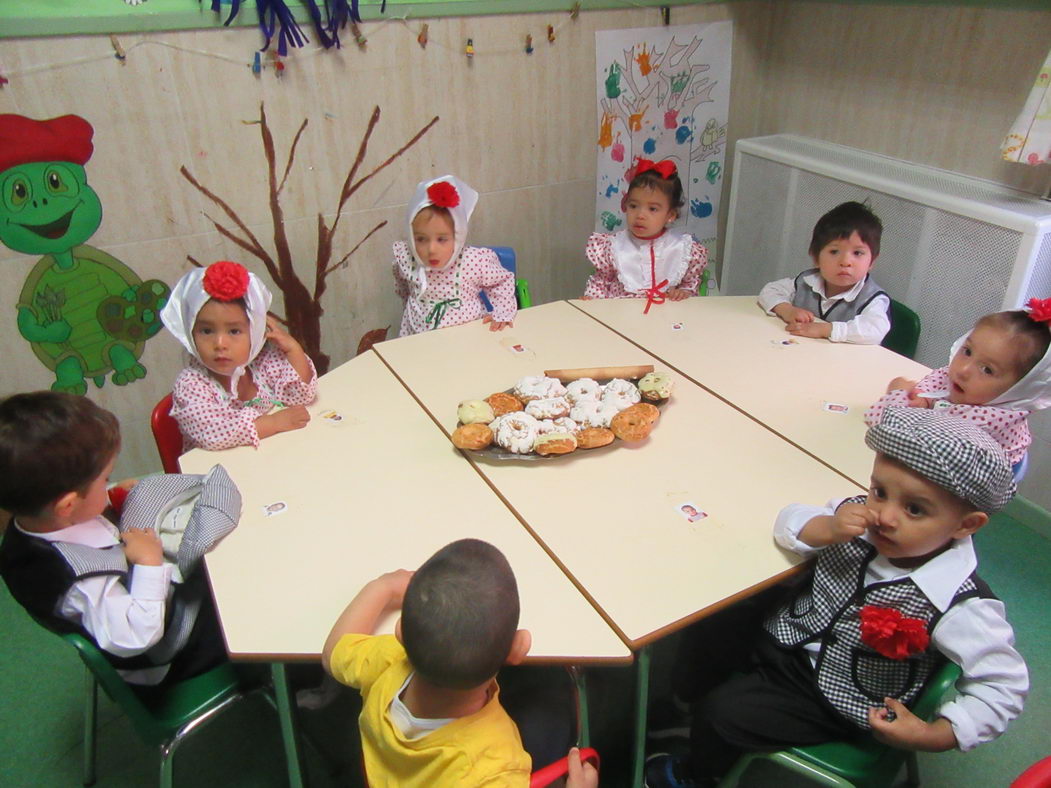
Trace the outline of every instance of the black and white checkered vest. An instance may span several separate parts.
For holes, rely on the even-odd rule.
[[[792,302],[793,306],[806,309],[822,319],[831,322],[843,322],[851,320],[856,317],[878,296],[887,294],[867,275],[861,290],[853,301],[838,299],[834,301],[827,311],[821,311],[821,296],[809,285],[804,281],[804,277],[809,274],[821,275],[818,268],[804,270],[794,280],[795,291]]]
[[[860,610],[867,605],[897,609],[905,617],[926,621],[928,634],[932,631],[944,613],[934,606],[910,578],[906,578],[863,586],[866,568],[877,552],[873,546],[859,537],[849,542],[828,547],[820,553],[809,585],[765,621],[764,628],[782,647],[797,648],[812,642],[821,644],[815,668],[815,680],[822,695],[839,714],[863,729],[869,729],[867,713],[870,707],[883,705],[885,697],[894,697],[908,706],[914,702],[931,674],[946,658],[933,648],[901,660],[885,657],[861,641]],[[950,606],[972,597],[992,598],[991,590],[974,573],[960,585]]]

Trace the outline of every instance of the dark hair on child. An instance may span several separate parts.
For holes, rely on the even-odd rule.
[[[631,180],[626,194],[637,188],[657,190],[668,197],[670,206],[678,213],[685,204],[683,188],[677,172],[672,174],[669,178],[662,177],[660,173],[652,168],[634,176]]]
[[[415,222],[416,218],[422,216],[427,217],[433,215],[440,216],[447,220],[450,225],[455,229],[455,222],[450,211],[447,207],[429,204],[419,210],[415,215],[410,223]]]
[[[1015,350],[1015,370],[1020,379],[1030,372],[1047,352],[1051,342],[1051,328],[1047,323],[1033,320],[1025,310],[1015,310],[989,314],[978,320],[974,327],[985,326],[996,327],[1009,333],[1019,340],[1013,346]]]
[[[880,220],[867,205],[854,201],[848,201],[837,206],[822,216],[815,225],[809,249],[810,255],[816,259],[823,248],[833,241],[848,238],[855,230],[863,242],[870,248],[873,260],[878,257],[883,226]]]
[[[116,417],[84,396],[48,391],[15,394],[0,402],[0,506],[17,516],[39,516],[47,506],[72,490],[82,494],[101,473],[120,448],[120,430]]]
[[[508,657],[518,625],[519,603],[517,585],[509,563],[499,550],[486,542],[475,539],[462,539],[440,549],[414,573],[404,596],[401,621],[402,638],[410,663],[423,679],[441,687],[463,690],[477,687],[494,677]]]

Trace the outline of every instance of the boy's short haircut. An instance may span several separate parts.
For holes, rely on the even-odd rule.
[[[962,419],[929,409],[901,407],[887,407],[879,423],[867,430],[865,443],[875,451],[900,463],[913,472],[944,489],[974,508],[990,514],[1001,510],[1012,498],[1016,490],[1011,467],[1002,448],[988,433]]]
[[[810,255],[816,259],[823,248],[833,241],[848,238],[855,230],[863,242],[869,246],[873,259],[878,257],[883,226],[879,218],[864,204],[854,201],[848,201],[837,206],[822,216],[815,225],[809,249]]]
[[[48,391],[15,394],[0,403],[0,506],[17,516],[40,516],[47,506],[71,491],[83,493],[120,449],[120,429],[116,418],[84,396]]]
[[[669,178],[663,178],[658,171],[651,169],[636,175],[630,182],[626,194],[637,188],[656,190],[666,195],[669,200],[670,207],[680,212],[685,203],[683,186],[677,172],[672,174]]]
[[[1012,310],[986,315],[977,321],[976,326],[991,326],[1008,332],[1019,340],[1015,347],[1016,355],[1014,367],[1020,379],[1030,372],[1046,354],[1051,343],[1051,330],[1048,323],[1033,320],[1025,310]]]
[[[480,686],[495,676],[508,657],[518,625],[519,601],[517,586],[511,567],[501,552],[490,544],[476,539],[463,539],[445,546],[431,557],[414,573],[404,596],[401,621],[402,640],[413,668],[424,679],[438,686],[455,689],[470,689]]]

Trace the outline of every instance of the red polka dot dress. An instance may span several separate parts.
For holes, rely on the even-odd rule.
[[[916,386],[917,393],[926,396],[932,393],[938,394],[930,397],[935,407],[975,425],[990,434],[1003,448],[1010,463],[1014,466],[1023,459],[1031,442],[1031,436],[1027,421],[1028,411],[984,405],[950,404],[946,395],[951,386],[947,366],[927,374]],[[867,426],[879,423],[886,407],[908,407],[908,390],[899,389],[887,393],[865,412],[864,419]]]
[[[411,254],[407,242],[396,242],[393,246],[394,257],[393,268],[396,293],[406,302],[399,335],[404,336],[475,321],[488,313],[478,293],[484,291],[493,307],[492,316],[494,321],[511,322],[517,312],[514,275],[501,265],[495,252],[490,248],[466,246],[455,263],[441,270],[421,269]]]
[[[317,398],[317,375],[311,360],[311,381],[305,382],[288,361],[284,353],[267,343],[257,357],[247,366],[258,389],[256,397],[246,402],[240,401],[221,386],[198,359],[192,358],[176,379],[173,389],[173,403],[171,414],[179,424],[184,440],[184,450],[200,447],[207,450],[220,450],[245,445],[258,447],[260,440],[255,424],[256,419],[280,405],[309,405]]]
[[[596,270],[586,282],[584,297],[597,298],[647,297],[647,289],[667,279],[662,291],[672,288],[687,290],[693,295],[697,294],[702,273],[708,262],[707,249],[687,234],[669,231],[652,240],[636,240],[625,230],[618,233],[595,233],[590,236],[586,248],[586,256]]]

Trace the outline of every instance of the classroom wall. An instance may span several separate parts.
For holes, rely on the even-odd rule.
[[[557,13],[430,20],[427,49],[415,42],[421,20],[367,24],[367,50],[322,51],[312,47],[291,54],[281,80],[268,71],[256,78],[246,66],[260,38],[254,28],[120,36],[128,60],[118,63],[105,36],[0,41],[0,61],[12,81],[0,91],[0,110],[40,118],[76,112],[95,126],[95,152],[86,171],[105,208],[102,226],[88,242],[128,263],[140,276],[173,282],[188,269],[187,254],[203,262],[232,256],[262,274],[263,266],[216,231],[211,221],[231,222],[179,174],[180,165],[223,198],[272,252],[258,106],[264,101],[281,165],[299,124],[308,119],[283,196],[286,227],[300,276],[312,276],[318,213],[332,221],[338,194],[374,104],[383,111],[364,166],[379,164],[436,114],[442,119],[420,143],[354,195],[343,211],[333,262],[347,252],[379,221],[389,221],[326,281],[323,349],[336,365],[352,355],[363,332],[390,324],[396,333],[400,312],[389,275],[390,243],[401,237],[405,204],[417,180],[454,171],[483,193],[471,232],[473,243],[513,245],[537,303],[580,294],[587,271],[582,246],[592,227],[596,137],[594,31],[658,25],[658,9],[584,11],[573,24]],[[728,171],[735,139],[776,132],[798,132],[988,178],[1035,192],[1048,188],[1048,168],[1028,168],[999,161],[996,146],[1022,104],[1051,39],[1051,12],[790,2],[784,1],[672,6],[672,24],[734,20]],[[126,438],[118,475],[159,468],[146,418],[183,364],[176,342],[163,333],[145,344],[146,379],[124,387],[91,385],[89,396],[120,415]],[[0,247],[0,290],[10,306],[0,326],[0,350],[5,360],[0,395],[49,386],[53,379],[15,329],[14,302],[35,258]],[[473,38],[477,54],[469,64],[462,52],[467,37]],[[545,40],[548,23],[562,25],[553,45]],[[534,54],[522,52],[526,32],[534,35]]]

